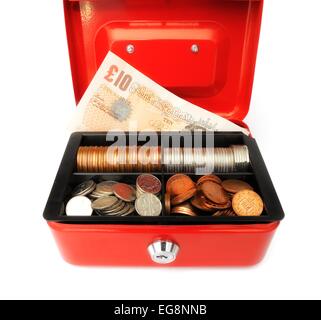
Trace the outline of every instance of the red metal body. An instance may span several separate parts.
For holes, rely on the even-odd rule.
[[[279,223],[266,224],[248,225],[217,225],[195,226],[156,226],[149,225],[145,226],[121,225],[71,225],[55,223],[49,223],[62,255],[67,262],[78,265],[94,265],[139,266],[161,266],[152,261],[147,252],[147,246],[156,240],[170,240],[180,245],[180,252],[176,260],[170,266],[248,266],[257,264],[262,260]]]
[[[66,23],[76,100],[79,101],[107,52],[111,50],[151,78],[178,95],[196,104],[236,122],[242,121],[248,111],[252,88],[263,4],[261,0],[97,0],[88,1],[64,0]],[[181,249],[176,261],[169,266],[243,266],[255,264],[262,260],[274,233],[279,223],[244,225],[179,225],[175,226],[155,225],[94,225],[68,224],[49,222],[50,227],[65,260],[73,264],[82,265],[132,265],[149,266],[156,265],[149,257],[146,249],[149,244],[158,239],[172,240],[178,244]],[[128,54],[125,47],[129,44],[135,45],[135,54]],[[190,49],[193,44],[200,46],[198,54],[193,53]]]

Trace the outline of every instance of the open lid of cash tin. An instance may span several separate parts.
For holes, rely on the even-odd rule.
[[[113,52],[158,83],[179,96],[203,108],[232,120],[242,120],[248,112],[252,89],[262,13],[263,0],[98,0],[64,0],[67,32],[76,101],[78,103],[109,50]]]

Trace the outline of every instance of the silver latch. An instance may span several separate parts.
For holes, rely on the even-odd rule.
[[[178,245],[170,241],[165,241],[159,240],[149,245],[148,250],[152,260],[156,263],[161,264],[167,264],[171,263],[176,260],[177,255],[180,249]]]

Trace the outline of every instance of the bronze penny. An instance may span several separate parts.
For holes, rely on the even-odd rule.
[[[136,182],[138,187],[144,192],[155,194],[158,195],[156,194],[160,193],[162,185],[160,180],[155,176],[150,174],[143,174],[138,177]]]
[[[197,216],[197,215],[193,208],[190,204],[189,202],[186,202],[172,208],[171,213],[172,214],[176,214],[190,216]]]
[[[191,178],[186,175],[182,174],[177,174],[171,177],[168,179],[166,187],[166,192],[170,193],[172,198],[173,197],[182,194],[190,190],[191,189],[195,188],[195,184]]]
[[[223,210],[219,210],[217,211],[211,216],[215,217],[219,217],[224,216],[224,211]]]
[[[78,172],[82,172],[83,170],[82,157],[83,153],[83,149],[81,147],[78,149],[77,156],[77,170]]]
[[[221,210],[216,211],[213,215],[213,217],[223,217],[221,216],[228,217],[233,217],[237,216],[233,209],[231,208],[227,209]]]
[[[264,206],[263,201],[259,195],[255,192],[251,190],[242,190],[235,194],[232,201],[232,205],[235,212],[238,216],[259,216],[262,214]]]
[[[208,209],[212,210],[215,209],[215,203],[214,203],[204,196],[202,192],[199,192],[198,194],[198,198],[199,202],[203,207],[204,209]]]
[[[228,192],[234,194],[240,191],[245,190],[253,190],[252,186],[251,186],[247,183],[241,180],[231,179],[229,179],[222,182],[222,184],[223,188]]]
[[[233,203],[229,200],[226,204],[214,204],[213,202],[212,208],[215,209],[226,209],[231,208],[232,204]]]
[[[213,211],[213,208],[207,206],[202,200],[202,198],[196,196],[191,200],[191,204],[195,207],[201,210],[207,212],[209,212]]]
[[[222,204],[218,204],[211,201],[204,196],[200,196],[199,202],[200,201],[202,203],[203,207],[208,209],[212,211],[217,210],[223,209],[227,209],[231,207],[231,202],[229,199],[227,203]]]
[[[206,181],[211,181],[221,185],[222,181],[218,176],[214,175],[205,175],[198,179],[197,184],[198,185],[199,185]]]
[[[120,199],[126,202],[131,202],[135,201],[136,197],[136,190],[131,186],[127,184],[123,183],[117,183],[112,186],[113,193]]]
[[[177,205],[182,203],[188,200],[194,196],[197,190],[196,188],[193,188],[189,190],[182,194],[180,194],[171,199],[171,204],[173,205]]]
[[[200,185],[200,190],[202,191],[206,198],[207,198],[211,201],[217,204],[226,204],[229,200],[229,198],[222,186],[214,182],[210,181],[206,181]]]
[[[165,211],[167,215],[170,215],[171,211],[171,198],[169,193],[165,193],[165,200],[164,198],[165,206]]]

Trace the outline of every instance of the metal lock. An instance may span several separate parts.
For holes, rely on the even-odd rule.
[[[150,255],[152,260],[156,263],[161,264],[168,264],[174,262],[176,259],[180,249],[178,245],[170,241],[168,241],[158,240],[148,246],[148,251]]]

